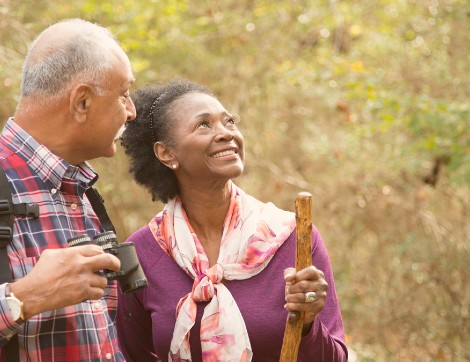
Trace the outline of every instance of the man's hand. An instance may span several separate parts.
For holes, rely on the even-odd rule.
[[[102,297],[107,284],[107,278],[96,273],[100,270],[107,269],[119,271],[120,267],[120,260],[114,256],[104,252],[98,245],[85,245],[76,247],[57,249],[47,249],[42,254],[31,272],[23,278],[9,285],[12,293],[24,303],[24,314],[26,319],[43,312],[73,305],[88,299],[96,300]]]

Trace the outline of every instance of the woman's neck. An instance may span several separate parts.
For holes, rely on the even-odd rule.
[[[221,239],[223,231],[224,222],[230,203],[230,193],[227,187],[223,188],[198,190],[196,189],[182,190],[181,195],[183,206],[192,227],[204,248],[209,260],[210,265],[215,264],[219,254]]]

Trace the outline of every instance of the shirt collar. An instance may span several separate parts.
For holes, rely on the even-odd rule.
[[[87,186],[91,186],[96,182],[98,175],[88,162],[83,162],[76,166],[72,165],[63,159],[53,153],[45,146],[39,143],[25,130],[16,123],[13,117],[8,119],[2,134],[8,145],[13,151],[26,161],[33,171],[41,178],[43,182],[49,181],[53,184],[55,188],[60,189],[63,178],[75,180]]]

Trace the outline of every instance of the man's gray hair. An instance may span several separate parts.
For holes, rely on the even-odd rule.
[[[73,30],[70,35],[58,44],[42,44],[38,47],[38,43],[44,43],[43,35],[48,29],[42,32],[35,40],[30,47],[23,66],[23,76],[21,88],[22,96],[39,96],[49,98],[54,98],[63,96],[75,86],[80,83],[92,84],[97,92],[101,92],[107,73],[112,66],[115,54],[113,51],[118,43],[115,37],[108,29],[81,19],[68,19],[56,24],[65,24]]]

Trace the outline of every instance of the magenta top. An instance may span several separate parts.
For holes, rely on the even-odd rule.
[[[176,307],[179,300],[192,290],[193,279],[180,268],[171,257],[166,254],[156,242],[147,224],[127,240],[135,242],[139,259],[148,281],[148,287],[131,294],[119,295],[117,327],[120,346],[128,361],[140,362],[155,361],[167,361],[170,344],[176,320]],[[224,281],[225,285],[231,292],[245,321],[253,352],[253,362],[278,362],[280,355],[287,316],[287,312],[284,308],[285,300],[284,294],[285,284],[283,276],[284,268],[295,266],[295,230],[277,252],[263,271],[254,277],[244,280]],[[309,334],[303,337],[299,349],[298,361],[348,361],[341,314],[335,288],[332,270],[328,254],[321,236],[314,226],[312,234],[312,264],[324,272],[329,287],[324,309],[316,318]],[[196,323],[192,329],[190,337],[191,351],[193,362],[202,361],[199,333],[202,314],[206,302],[200,302],[198,306]]]

